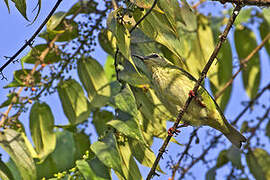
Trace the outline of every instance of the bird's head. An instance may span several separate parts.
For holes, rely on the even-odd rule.
[[[169,63],[169,61],[168,61],[162,57],[155,53],[152,54],[148,56],[146,56],[132,55],[135,57],[143,61],[143,62],[150,71],[152,68],[156,66],[163,67],[167,66]]]

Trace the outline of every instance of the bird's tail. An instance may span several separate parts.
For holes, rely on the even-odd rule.
[[[242,142],[246,142],[247,140],[240,132],[235,129],[232,125],[228,124],[227,126],[229,130],[229,133],[224,133],[225,136],[230,140],[232,144],[239,148],[241,148]]]

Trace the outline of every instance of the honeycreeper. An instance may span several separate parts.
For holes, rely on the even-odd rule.
[[[132,55],[135,57],[143,61],[151,77],[149,78],[154,89],[158,97],[171,114],[177,117],[180,109],[183,107],[186,101],[190,95],[194,96],[194,97],[189,106],[186,113],[184,115],[182,121],[187,124],[193,126],[209,126],[221,132],[230,140],[232,144],[239,148],[241,147],[242,143],[246,141],[246,138],[231,125],[226,119],[222,111],[216,102],[205,88],[201,86],[199,87],[196,96],[192,90],[197,80],[190,74],[186,71],[174,65],[169,61],[162,57],[154,53],[148,56]]]

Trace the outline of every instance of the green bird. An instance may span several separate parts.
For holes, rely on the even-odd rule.
[[[157,95],[166,108],[170,111],[171,114],[177,117],[180,109],[185,103],[189,96],[194,94],[192,90],[197,80],[190,74],[184,70],[174,65],[170,62],[157,54],[153,54],[143,57],[144,56],[132,55],[143,61],[146,66],[146,68],[149,72],[150,77],[149,78],[154,89]],[[200,86],[198,90],[196,95],[191,102],[187,111],[183,117],[183,122],[189,125],[196,126],[209,126],[221,132],[230,140],[232,144],[239,148],[241,147],[242,143],[246,141],[246,138],[231,125],[226,119],[221,110],[215,101],[204,87]]]

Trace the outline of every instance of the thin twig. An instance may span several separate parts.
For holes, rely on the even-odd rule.
[[[50,18],[54,13],[62,1],[63,0],[58,0],[53,8],[46,18],[43,22],[35,32],[30,39],[26,41],[24,45],[11,57],[10,58],[5,64],[0,67],[0,72],[2,72],[5,68],[6,67],[15,60],[18,55],[28,46],[32,44],[33,41],[43,28],[46,24]]]
[[[189,150],[194,137],[195,137],[197,132],[199,128],[196,128],[192,133],[192,135],[190,137],[185,149],[181,155],[176,165],[174,165],[172,173],[172,175],[171,179],[174,180],[176,173],[176,172],[180,166],[182,160],[187,153],[188,155],[188,152]]]
[[[219,41],[214,50],[208,61],[203,70],[200,77],[196,83],[193,89],[194,94],[196,95],[197,93],[197,91],[200,86],[202,82],[205,78],[208,71],[215,59],[223,43],[226,39],[229,32],[238,14],[242,7],[242,5],[237,5],[234,9],[232,14],[224,31],[220,36],[219,39]],[[158,164],[172,136],[168,135],[159,151],[159,152],[155,161],[147,177],[147,180],[150,180],[155,173],[156,175],[155,171]],[[172,129],[176,130],[184,114],[187,110],[190,103],[193,98],[193,96],[189,96],[183,108],[184,109],[181,109],[176,120],[176,121],[173,126]],[[174,133],[176,132],[171,132]]]
[[[216,94],[215,99],[218,99],[224,92],[233,82],[236,77],[241,71],[245,66],[248,61],[259,51],[270,38],[270,32],[269,32],[260,44],[254,49],[253,50],[246,58],[241,61],[239,69],[237,71],[232,77],[224,86],[220,91]]]
[[[249,5],[254,6],[252,5],[257,6],[268,6],[269,8],[270,4],[270,0],[211,0],[214,1],[218,1],[223,4],[228,3],[233,3],[237,5]]]
[[[204,158],[210,150],[213,147],[217,144],[219,139],[221,138],[223,134],[221,134],[219,135],[214,137],[210,144],[203,152],[200,156],[192,161],[190,165],[189,165],[185,168],[184,172],[182,172],[180,179],[184,178],[185,174],[198,162],[201,160],[205,159]],[[270,90],[270,83],[264,87],[249,103],[238,115],[232,122],[232,124],[236,124],[238,121],[245,113],[254,103],[255,102],[259,99],[264,92],[266,92],[266,90]]]

